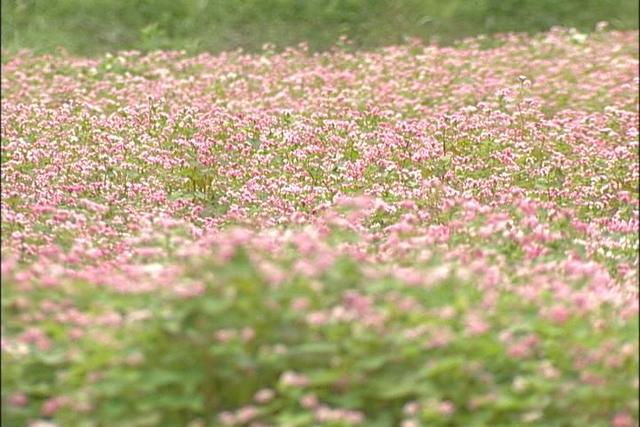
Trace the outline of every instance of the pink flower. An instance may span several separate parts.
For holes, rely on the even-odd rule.
[[[369,297],[358,293],[354,291],[347,291],[344,295],[343,299],[346,307],[355,311],[360,314],[363,314],[369,310],[372,304],[372,299]]]
[[[508,349],[507,354],[511,357],[519,359],[525,358],[529,356],[530,354],[530,350],[528,346],[522,343],[518,343],[511,345]]]
[[[418,414],[420,407],[419,403],[415,401],[414,401],[407,403],[403,408],[403,413],[408,416],[414,416]]]
[[[130,366],[138,366],[144,363],[145,359],[144,355],[140,352],[136,352],[129,355],[125,360],[126,364]]]
[[[316,395],[312,393],[308,393],[310,394],[305,394],[300,400],[300,402],[301,406],[308,409],[315,408],[319,405],[319,401]]]
[[[304,387],[308,385],[308,381],[307,377],[301,374],[296,373],[292,371],[286,371],[281,375],[280,380],[284,386],[299,387]]]
[[[270,389],[261,389],[255,394],[254,399],[257,402],[263,404],[268,402],[272,400],[275,395],[274,391]]]
[[[621,413],[616,414],[612,420],[612,426],[615,427],[633,427],[637,425],[635,421],[629,414],[625,412],[621,412]]]
[[[26,406],[29,400],[26,394],[22,392],[18,392],[11,395],[10,395],[8,399],[9,403],[13,406],[19,407],[23,407]]]
[[[446,416],[450,416],[454,414],[455,412],[455,405],[450,401],[443,401],[438,404],[438,410],[442,415]]]
[[[411,286],[418,286],[425,282],[425,278],[423,274],[416,270],[411,268],[396,268],[394,271],[394,276],[403,282]]]
[[[446,346],[453,341],[454,337],[453,333],[447,329],[440,329],[433,334],[428,341],[427,346],[430,348],[440,348]]]
[[[74,328],[69,331],[69,338],[73,339],[71,340],[76,340],[82,338],[85,334],[85,333],[82,329],[78,328]]]
[[[254,339],[256,335],[254,328],[246,327],[242,329],[241,333],[241,337],[244,342],[248,342]]]
[[[568,309],[560,305],[556,305],[549,309],[548,315],[552,322],[558,324],[562,324],[566,322],[570,317],[570,313]]]
[[[309,307],[310,303],[308,298],[304,297],[300,297],[295,299],[294,299],[291,304],[292,309],[295,311],[301,311],[305,310]]]
[[[237,336],[235,331],[228,329],[222,329],[215,332],[215,336],[216,340],[222,343],[225,343],[230,341]]]
[[[323,325],[329,321],[330,316],[324,312],[317,311],[319,312],[314,312],[310,313],[306,316],[306,320],[308,324],[312,325],[317,326]]]
[[[65,396],[58,396],[60,397],[55,397],[47,399],[42,405],[41,412],[43,416],[52,416],[61,408],[67,404],[68,400]]]
[[[51,349],[52,345],[52,341],[48,338],[44,332],[37,328],[31,328],[26,331],[20,336],[20,341],[29,344],[34,344],[39,350],[44,351]]]
[[[28,424],[28,427],[59,427],[59,425],[50,421],[44,420],[35,420],[37,421],[33,421]]]
[[[193,298],[198,296],[203,295],[206,290],[206,286],[200,282],[194,282],[196,283],[182,284],[177,284],[173,290],[176,295],[181,298]]]
[[[227,426],[232,426],[237,424],[238,422],[236,417],[233,413],[229,412],[223,412],[218,415],[218,418],[222,425]]]
[[[236,413],[236,418],[237,422],[242,424],[246,423],[252,419],[255,418],[258,413],[258,409],[254,406],[246,406],[239,409]]]
[[[474,336],[481,335],[485,333],[490,329],[490,325],[483,318],[476,314],[467,316],[466,327],[466,332],[470,335]]]

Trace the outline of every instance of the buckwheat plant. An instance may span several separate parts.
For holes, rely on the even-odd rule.
[[[339,47],[324,53],[309,53],[304,45],[279,52],[186,55],[180,52],[120,52],[93,59],[22,52],[5,56],[2,67],[2,229],[2,424],[9,426],[263,426],[546,426],[638,426],[638,127],[638,32],[598,32],[578,37],[575,31],[555,29],[537,36],[499,35],[488,50],[484,38],[468,39],[453,47],[426,46],[417,42],[362,53]]]

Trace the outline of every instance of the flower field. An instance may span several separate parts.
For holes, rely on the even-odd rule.
[[[9,426],[190,426],[341,426],[404,427],[595,426],[633,427],[638,425],[638,177],[638,32],[599,31],[589,35],[555,28],[535,36],[513,35],[468,39],[453,47],[424,46],[418,41],[368,52],[351,50],[347,41],[326,53],[309,53],[304,45],[281,52],[204,54],[120,52],[92,59],[65,55],[11,54],[2,66],[2,424]]]

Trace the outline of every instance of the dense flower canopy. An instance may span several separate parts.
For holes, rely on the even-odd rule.
[[[558,29],[536,36],[505,35],[494,39],[474,38],[450,49],[413,43],[367,52],[352,52],[346,47],[312,55],[303,47],[254,55],[237,52],[188,56],[178,52],[122,52],[95,59],[16,53],[2,67],[2,293],[3,422],[24,423],[50,418],[62,425],[106,425],[225,425],[593,425],[636,426],[638,414],[638,135],[638,32],[597,32],[589,36]]]

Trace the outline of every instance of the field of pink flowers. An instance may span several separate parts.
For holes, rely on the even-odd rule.
[[[638,32],[596,32],[589,36],[558,28],[536,36],[504,35],[495,40],[476,38],[447,49],[414,42],[371,52],[353,52],[347,44],[325,53],[308,53],[304,46],[282,52],[203,54],[121,52],[95,59],[15,53],[2,64],[2,426],[190,426],[272,426],[633,427],[638,425],[638,83]]]

